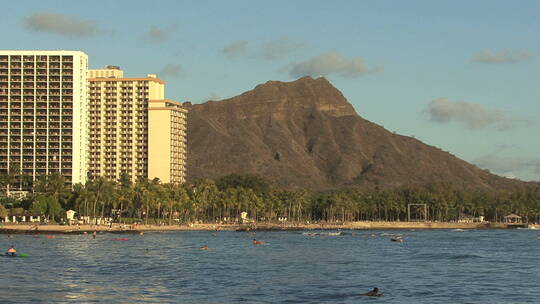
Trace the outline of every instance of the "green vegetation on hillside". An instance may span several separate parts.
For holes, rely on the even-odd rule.
[[[50,219],[59,220],[65,216],[64,210],[73,209],[81,216],[88,216],[92,218],[117,216],[120,221],[124,218],[137,218],[146,223],[176,223],[230,221],[236,221],[245,210],[250,218],[259,221],[277,221],[285,218],[289,221],[355,221],[362,220],[407,221],[408,204],[422,203],[427,205],[427,216],[422,208],[412,208],[412,217],[436,221],[450,221],[481,216],[490,221],[502,221],[504,216],[514,212],[531,221],[538,221],[540,214],[540,187],[529,187],[514,191],[486,192],[466,192],[445,184],[435,184],[419,186],[407,186],[391,189],[377,189],[347,188],[322,192],[313,192],[303,189],[282,189],[274,187],[261,177],[245,175],[229,175],[216,180],[202,179],[192,184],[175,185],[161,183],[157,180],[140,180],[133,184],[126,175],[116,182],[109,181],[101,177],[88,182],[84,185],[78,184],[72,187],[66,184],[64,178],[57,173],[39,178],[34,182],[33,191],[20,201],[3,196],[0,207],[0,216],[10,210],[20,213],[26,210],[32,213],[44,214]],[[9,182],[4,175],[2,179],[4,191]]]

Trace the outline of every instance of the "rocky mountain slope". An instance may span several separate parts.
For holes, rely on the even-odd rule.
[[[318,190],[354,185],[388,187],[410,184],[422,184],[436,182],[447,182],[463,188],[484,189],[514,188],[525,183],[496,176],[435,147],[427,145],[413,138],[394,134],[376,124],[361,118],[343,95],[324,78],[305,77],[292,82],[270,81],[238,96],[220,101],[211,101],[190,106],[188,129],[188,180],[192,181],[200,177],[217,178],[232,173],[260,175],[283,187],[302,187]]]

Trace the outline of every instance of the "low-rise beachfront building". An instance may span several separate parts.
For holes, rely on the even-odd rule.
[[[87,163],[87,83],[88,55],[79,51],[36,51],[0,50],[0,172],[6,175],[11,170],[16,170],[28,178],[10,185],[9,192],[29,190],[32,186],[32,181],[42,175],[59,173],[70,183],[84,183],[86,179]]]
[[[110,180],[118,180],[123,173],[131,177],[133,181],[139,178],[158,178],[163,182],[181,183],[185,181],[186,139],[186,120],[187,110],[179,102],[165,99],[165,82],[152,74],[138,78],[125,78],[121,69],[116,66],[108,66],[106,69],[89,70],[90,97],[89,122],[89,173],[92,178],[102,176]]]
[[[518,215],[514,214],[511,214],[504,217],[505,221],[505,223],[510,224],[522,224],[522,217]]]
[[[27,211],[25,211],[22,213],[12,212],[14,211],[10,210],[9,214],[3,218],[2,217],[2,222],[5,223],[40,223],[44,217],[42,214],[34,214]]]

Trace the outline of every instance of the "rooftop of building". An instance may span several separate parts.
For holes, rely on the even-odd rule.
[[[57,53],[64,54],[81,54],[87,56],[85,52],[77,50],[0,50],[0,54],[7,55],[22,55],[43,54],[52,54],[50,53],[59,54]]]
[[[110,74],[106,74],[102,76],[96,77],[90,77],[88,81],[148,81],[154,81],[163,84],[167,83],[163,80],[158,78],[156,74],[147,74],[146,77],[123,77],[123,70],[118,66],[112,65],[108,65],[104,68],[100,69],[88,69],[90,75],[96,72],[103,72],[110,71]]]

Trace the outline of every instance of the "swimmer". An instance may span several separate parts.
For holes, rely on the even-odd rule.
[[[139,234],[141,236],[145,235],[143,234],[145,233],[141,231]]]
[[[398,237],[391,238],[391,241],[396,242],[403,242],[403,238],[400,236],[396,236]]]
[[[6,255],[8,255],[15,256],[17,251],[16,250],[14,246],[15,245],[11,245],[11,247],[7,250]]]
[[[93,239],[95,239],[97,235],[97,231],[94,231],[92,234]]]
[[[199,248],[201,250],[208,250],[209,249],[208,245],[205,245]]]
[[[266,243],[264,242],[259,240],[253,239],[252,243],[255,245],[263,245]]]
[[[373,290],[363,294],[360,295],[363,296],[383,296],[383,294],[378,292],[380,291],[379,290],[376,286]]]
[[[540,235],[538,235],[537,238],[538,239],[540,240]]]

